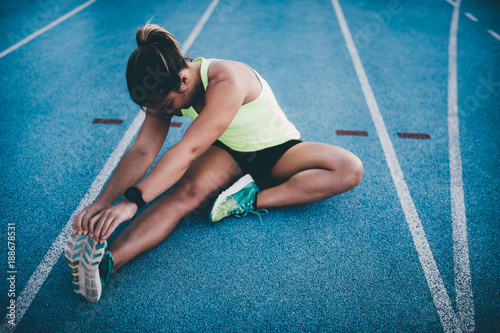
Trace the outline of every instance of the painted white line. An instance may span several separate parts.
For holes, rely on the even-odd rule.
[[[456,0],[455,2],[451,0],[446,0],[450,5],[455,6],[456,6]]]
[[[22,46],[42,34],[49,30],[60,23],[84,9],[93,3],[98,0],[90,0],[85,3],[81,5],[42,28],[28,36],[23,39],[0,53],[0,58],[2,58],[8,54]]]
[[[8,325],[6,321],[0,331],[4,332],[4,329],[14,329],[22,318],[36,295],[63,251],[66,242],[72,231],[72,223],[74,218],[78,213],[95,200],[104,185],[132,140],[137,131],[140,127],[145,117],[145,113],[140,111],[122,138],[93,182],[89,189],[52,245],[18,297],[16,301],[16,320],[14,325]]]
[[[182,46],[181,50],[184,55],[190,48],[192,44],[203,28],[205,24],[219,2],[219,0],[213,0],[212,2],[206,10],[198,22],[190,35]]]
[[[454,256],[455,281],[457,316],[462,325],[462,330],[466,332],[473,332],[475,328],[473,299],[471,283],[471,273],[470,269],[467,230],[464,195],[462,173],[462,167],[460,146],[457,81],[457,40],[459,16],[461,0],[457,0],[453,12],[451,21],[448,54],[449,59],[448,66],[448,124],[449,146],[450,186],[452,229]]]
[[[72,225],[74,217],[84,208],[93,202],[101,191],[104,185],[114,169],[119,162],[125,151],[140,128],[145,117],[144,111],[139,111],[134,120],[101,170],[95,179],[84,197],[63,228],[37,268],[16,300],[16,317],[14,325],[9,324],[7,315],[4,322],[0,328],[0,332],[5,332],[14,331],[35,297],[63,251],[66,242],[72,231]],[[213,11],[219,0],[213,0],[187,39],[188,44],[183,44],[182,51],[185,54],[196,38],[204,25]]]
[[[474,22],[478,22],[479,20],[474,16],[470,13],[468,12],[466,12],[465,15],[467,17]]]
[[[375,126],[395,187],[416,248],[421,265],[444,331],[447,332],[455,332],[460,331],[460,326],[454,312],[448,295],[436,263],[412,198],[405,180],[391,140],[388,133],[382,116],[367,77],[340,5],[338,0],[331,0],[350,55]]]
[[[496,31],[490,30],[488,30],[486,31],[496,39],[499,41],[500,41],[500,35],[495,32]]]

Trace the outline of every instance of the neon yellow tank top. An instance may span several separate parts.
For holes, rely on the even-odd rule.
[[[278,145],[290,140],[300,138],[300,133],[295,127],[286,117],[283,111],[280,107],[268,83],[255,71],[254,71],[260,81],[262,88],[260,95],[254,100],[241,106],[233,120],[224,133],[220,136],[219,140],[232,149],[236,151],[247,152],[260,150]],[[211,61],[217,59],[210,59],[198,58],[193,61],[201,61],[201,67],[200,72],[203,85],[206,91],[208,84],[208,71]],[[187,116],[194,120],[198,115],[194,107],[187,109],[182,109],[182,114]]]

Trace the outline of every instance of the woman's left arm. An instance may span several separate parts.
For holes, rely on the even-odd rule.
[[[228,70],[216,74],[211,78],[205,94],[205,106],[198,116],[186,131],[182,139],[165,153],[150,173],[136,186],[142,193],[145,202],[150,202],[178,181],[186,171],[193,161],[206,151],[224,132],[231,123],[242,104],[246,94],[243,88],[239,86],[233,74]]]
[[[235,71],[218,64],[217,68],[211,69],[210,81],[205,93],[205,105],[202,111],[186,131],[182,139],[165,153],[150,172],[136,187],[141,191],[143,200],[147,203],[153,200],[177,182],[187,170],[192,163],[202,154],[221,136],[231,123],[246,97],[246,91],[244,85],[240,84]],[[131,209],[134,213],[138,210],[136,204],[126,199],[108,209],[110,214],[114,216],[113,223],[96,229],[101,231],[99,236],[102,243],[115,229],[121,223],[131,218]]]

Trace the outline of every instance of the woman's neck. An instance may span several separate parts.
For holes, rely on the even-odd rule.
[[[192,105],[199,114],[204,105],[205,90],[202,81],[200,72],[201,62],[191,62],[187,64],[191,81],[192,97]]]

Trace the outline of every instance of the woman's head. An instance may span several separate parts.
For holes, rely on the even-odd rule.
[[[147,105],[153,107],[158,107],[167,94],[178,89],[181,83],[179,73],[182,69],[187,68],[187,64],[186,60],[182,55],[178,43],[173,35],[164,29],[157,25],[148,23],[144,27],[137,29],[136,39],[138,47],[131,55],[128,61],[126,73],[127,83],[130,95],[134,102],[142,107]]]

